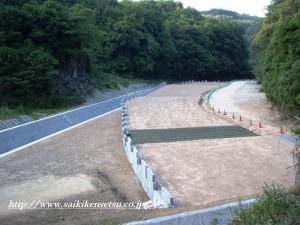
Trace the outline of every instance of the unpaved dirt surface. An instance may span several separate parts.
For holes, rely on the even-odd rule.
[[[66,224],[71,225],[98,224],[104,219],[113,219],[117,221],[131,221],[155,217],[160,215],[174,213],[178,211],[166,210],[147,210],[97,209],[36,209],[26,210],[8,209],[10,200],[29,202],[33,200],[45,202],[72,202],[76,200],[94,202],[146,202],[148,198],[139,184],[129,163],[122,145],[120,112],[114,112],[106,116],[102,117],[26,148],[20,151],[7,156],[0,159],[0,225],[13,224],[39,225],[44,224]]]
[[[237,198],[247,198],[254,193],[258,193],[264,181],[278,180],[289,187],[294,170],[285,170],[286,166],[290,163],[289,146],[267,133],[265,139],[258,137],[253,138],[207,140],[143,145],[143,152],[163,181],[181,202],[183,207],[176,209],[157,210],[87,209],[44,209],[18,210],[8,209],[9,201],[29,201],[36,200],[58,202],[72,202],[76,200],[94,202],[146,202],[148,198],[139,184],[129,163],[122,145],[120,112],[114,112],[106,116],[102,117],[26,148],[20,151],[0,159],[0,224],[22,224],[38,225],[42,224],[81,225],[95,225],[106,219],[124,222],[146,219],[199,209],[225,202],[233,201]],[[150,97],[140,98],[133,100],[139,103],[133,105],[139,112],[133,115],[136,111],[130,108],[130,117],[133,126],[138,129],[147,128],[167,128],[214,125],[231,125],[238,123],[227,117],[202,108],[198,103],[201,96],[211,89],[220,85],[220,83],[203,83],[195,85],[170,85],[153,93]]]
[[[155,92],[148,96],[134,99],[128,103],[129,111],[129,125],[131,129],[156,129],[179,128],[205,126],[217,126],[228,125],[228,123],[218,118],[207,116],[207,112],[201,110],[198,103],[200,98],[207,92],[212,89],[218,87],[224,83],[202,83],[200,84],[173,85],[169,85]]]
[[[264,129],[272,133],[279,133],[281,125],[283,127],[285,132],[290,133],[293,123],[292,121],[289,121],[281,114],[275,109],[267,99],[265,93],[260,91],[262,87],[255,81],[239,81],[233,83],[229,86],[219,91],[214,94],[212,99],[211,104],[215,106],[215,110],[219,108],[231,114],[236,112],[236,116],[242,115],[243,119],[249,124],[249,121],[251,118],[253,126],[258,127],[260,121]]]
[[[251,129],[261,135],[257,137],[231,138],[152,144],[144,144],[140,145],[143,155],[158,175],[161,181],[184,207],[192,205],[202,206],[213,205],[254,197],[259,193],[266,182],[271,183],[275,181],[288,187],[293,185],[295,172],[293,168],[286,169],[293,165],[291,153],[294,145],[286,142],[280,141],[277,134],[252,127]],[[184,127],[232,125],[240,125],[248,128],[248,121],[233,120],[230,115],[224,115],[205,108],[198,104],[200,96],[208,90],[214,88],[217,84],[203,83],[198,84],[172,85],[166,87],[149,96],[136,99],[128,103],[129,111],[130,127],[134,129],[152,129]],[[256,106],[264,109],[264,104]],[[258,110],[252,107],[252,111]]]

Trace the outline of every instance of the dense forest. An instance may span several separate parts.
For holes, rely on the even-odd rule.
[[[212,9],[208,11],[201,11],[201,14],[208,17],[212,17],[221,20],[231,20],[237,22],[245,32],[244,35],[248,49],[250,54],[249,59],[249,63],[252,69],[253,68],[257,65],[258,56],[257,58],[256,52],[252,51],[250,51],[251,45],[252,42],[256,35],[262,27],[263,22],[263,18],[261,17],[253,16],[245,14],[240,14],[234,11],[227,10],[221,9]]]
[[[281,109],[293,115],[299,115],[300,111],[300,0],[273,0],[271,5],[268,8],[268,12],[264,21],[263,27],[257,35],[253,42],[252,49],[252,54],[259,58],[255,69],[255,73],[258,80],[262,83],[263,89],[267,94],[268,98]]]
[[[246,20],[251,21],[256,20],[260,20],[261,18],[256,16],[252,16],[247,14],[240,14],[234,11],[227,10],[221,9],[215,9],[217,8],[206,11],[201,11],[202,16],[203,15],[212,16],[216,16],[216,17],[232,19],[237,20]]]
[[[12,107],[19,105],[27,105],[39,107],[55,107],[76,101],[96,88],[101,89],[114,87],[116,77],[145,79],[152,80],[162,79],[175,81],[186,80],[223,80],[242,79],[251,77],[248,61],[247,45],[244,38],[244,31],[239,24],[233,21],[216,19],[202,16],[200,12],[192,8],[184,8],[181,3],[168,0],[135,2],[126,0],[120,2],[113,0],[2,0],[0,4],[0,105]]]

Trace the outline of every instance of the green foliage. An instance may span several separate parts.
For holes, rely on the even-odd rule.
[[[299,199],[300,195],[300,187],[296,187],[293,191],[287,191],[284,187],[274,184],[269,186],[265,186],[263,190],[263,194],[258,198],[258,202],[252,206],[248,208],[242,209],[238,216],[231,224],[234,225],[271,225],[282,224],[280,225],[300,224],[300,203]]]
[[[56,74],[54,67],[57,61],[41,48],[36,48],[31,46],[25,47],[25,46],[17,49],[9,47],[0,47],[0,65],[1,63],[0,72],[0,101],[3,103],[16,105],[23,104],[32,104],[32,96],[34,96],[38,93],[40,98],[46,98],[51,92],[52,85]]]
[[[300,128],[297,128],[293,130],[293,133],[299,137],[300,137]]]
[[[120,223],[115,220],[109,219],[105,219],[101,221],[99,225],[120,225]]]
[[[10,108],[3,106],[4,107],[0,107],[0,120],[5,120],[10,119],[16,117],[20,115],[28,115],[32,117],[34,119],[38,119],[53,114],[68,110],[70,107],[53,108],[49,109],[49,108],[25,107],[21,105],[22,106],[19,106],[14,108]]]
[[[252,53],[260,57],[255,73],[258,79],[262,83],[264,91],[267,93],[268,98],[280,108],[294,115],[299,115],[300,109],[300,63],[299,59],[300,53],[300,0],[274,0],[270,6],[267,16],[264,21],[263,27],[254,40],[252,48]]]
[[[53,0],[43,1],[40,3],[36,1],[24,0],[17,3],[10,1],[0,3],[0,24],[1,28],[0,37],[0,104],[15,107],[19,105],[41,107],[51,107],[72,104],[79,101],[74,99],[80,97],[72,97],[72,93],[68,93],[70,96],[64,96],[54,89],[61,79],[62,72],[67,70],[70,60],[74,58],[79,59],[86,57],[83,47],[83,39],[76,31],[78,21],[83,20],[82,18],[76,18],[76,24],[75,24],[64,6]],[[88,62],[83,66],[88,72]]]
[[[144,1],[90,0],[23,0],[21,1],[1,1],[0,6],[0,60],[1,64],[0,73],[0,104],[15,107],[19,105],[42,107],[57,107],[64,104],[69,105],[77,102],[94,87],[100,89],[117,88],[119,82],[125,83],[131,79],[164,80],[220,80],[243,79],[251,76],[249,66],[247,62],[248,57],[247,46],[243,38],[244,33],[239,24],[231,21],[224,21],[203,17],[200,12],[192,8],[183,8],[181,4],[170,1]]]
[[[236,12],[228,10],[220,9],[215,9],[217,8],[206,11],[202,11],[201,13],[204,15],[218,17],[231,19],[238,20],[248,20],[246,21],[252,20],[250,21],[256,20],[260,20],[260,17],[247,15],[248,14],[240,14]]]

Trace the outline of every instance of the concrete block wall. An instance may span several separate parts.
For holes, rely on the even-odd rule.
[[[129,161],[140,183],[150,199],[156,202],[163,202],[170,207],[177,207],[178,205],[174,199],[174,198],[167,189],[167,188],[162,185],[158,177],[154,172],[149,164],[143,156],[141,152],[138,147],[133,145],[130,136],[129,130],[128,111],[127,101],[136,97],[144,96],[166,85],[163,84],[153,89],[135,97],[126,99],[121,101],[122,109],[122,126],[123,142],[125,151]]]
[[[124,225],[201,225],[210,225],[215,224],[224,225],[228,225],[236,215],[241,209],[241,208],[245,208],[250,206],[257,201],[254,199],[244,201],[240,202],[235,202],[209,208],[199,210],[190,212],[186,212],[173,215],[169,216],[160,217],[143,221],[139,221],[131,222]]]

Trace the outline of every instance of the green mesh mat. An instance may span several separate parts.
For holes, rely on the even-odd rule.
[[[231,138],[260,136],[245,128],[238,126],[211,126],[209,127],[199,127],[185,128],[163,129],[157,129],[135,130],[129,130],[130,134],[133,144],[156,143],[173,142],[194,140],[209,139]]]

